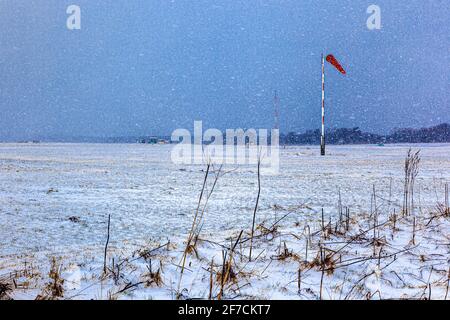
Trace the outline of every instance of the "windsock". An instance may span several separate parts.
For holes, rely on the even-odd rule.
[[[338,71],[345,75],[346,73],[346,71],[344,69],[337,60],[332,54],[331,54],[326,57],[326,61],[333,65]]]

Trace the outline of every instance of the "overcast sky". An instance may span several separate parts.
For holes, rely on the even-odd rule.
[[[277,90],[280,97],[280,126],[282,132],[320,128],[321,91],[320,54],[333,53],[347,71],[346,77],[327,65],[327,126],[332,127],[360,127],[365,130],[382,133],[397,127],[411,126],[415,127],[428,126],[450,121],[450,27],[450,5],[448,0],[413,0],[403,1],[381,0],[300,1],[276,0],[117,0],[113,1],[57,0],[0,0],[0,139],[12,139],[57,136],[108,136],[169,134],[176,128],[192,129],[194,120],[203,120],[205,128],[271,128],[273,124],[273,91]],[[382,29],[370,31],[366,26],[367,6],[377,4],[381,9]],[[81,30],[68,30],[66,26],[67,8],[71,3],[81,6]]]

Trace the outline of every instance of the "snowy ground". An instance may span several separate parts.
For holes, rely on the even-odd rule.
[[[329,146],[327,157],[319,157],[317,147],[288,147],[281,150],[280,175],[262,176],[261,195],[256,221],[258,227],[253,245],[253,260],[248,262],[250,229],[257,191],[256,165],[239,167],[221,176],[207,206],[196,251],[188,255],[182,278],[180,265],[205,174],[204,167],[175,165],[170,162],[170,146],[126,144],[0,144],[0,286],[6,286],[8,296],[17,299],[57,296],[76,299],[136,299],[211,298],[308,299],[425,298],[444,299],[448,285],[450,250],[450,217],[440,214],[438,205],[444,203],[444,185],[450,181],[450,145],[412,145],[421,151],[420,172],[416,182],[414,214],[405,218],[401,214],[404,160],[409,145],[367,146]],[[103,274],[103,254],[109,213],[111,225],[106,274]],[[339,193],[343,207],[350,210],[348,229],[339,212]],[[232,256],[231,264],[223,263],[222,252]],[[59,270],[49,275],[53,257]],[[230,243],[236,241],[241,230],[242,235],[232,253]],[[326,228],[322,230],[322,207]],[[375,188],[376,210],[372,199]],[[221,277],[224,266],[227,276]]]

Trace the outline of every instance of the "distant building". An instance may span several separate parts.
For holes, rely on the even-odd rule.
[[[145,138],[139,138],[137,141],[137,143],[144,144],[168,144],[169,142],[168,140],[157,137],[147,137]]]
[[[170,142],[164,139],[158,139],[158,142],[156,143],[161,144],[167,144]]]

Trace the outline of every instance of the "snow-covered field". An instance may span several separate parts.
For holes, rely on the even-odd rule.
[[[171,164],[170,158],[171,145],[110,144],[0,144],[0,297],[2,282],[10,298],[33,299],[37,296],[82,299],[94,298],[143,299],[205,298],[310,299],[424,298],[444,299],[448,286],[450,250],[450,217],[440,214],[438,206],[444,203],[444,187],[450,180],[450,144],[412,145],[414,150],[421,149],[421,161],[414,194],[415,212],[405,218],[401,213],[402,206],[405,156],[410,146],[402,145],[370,146],[329,146],[327,157],[319,157],[317,147],[287,147],[281,150],[279,175],[261,177],[261,195],[256,217],[257,228],[253,245],[253,260],[248,262],[250,232],[258,185],[256,166],[228,167],[224,169],[207,204],[196,249],[189,254],[182,277],[180,266],[205,175],[205,166]],[[107,272],[103,273],[103,256],[106,239],[108,215],[111,215],[110,238],[107,255]],[[349,209],[349,219],[341,217],[339,207]],[[223,264],[222,250],[233,260]],[[53,258],[58,271],[49,275]],[[234,250],[229,247],[237,240],[241,229],[242,234]],[[326,226],[322,231],[322,207]],[[221,277],[223,269],[228,276]]]

